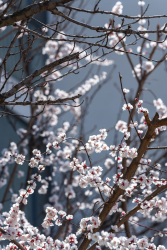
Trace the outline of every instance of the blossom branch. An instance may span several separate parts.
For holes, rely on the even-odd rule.
[[[126,180],[130,181],[131,179],[134,175],[137,169],[141,159],[146,152],[147,150],[147,148],[154,134],[155,129],[160,126],[165,125],[167,124],[167,118],[165,118],[161,120],[159,120],[159,116],[157,112],[151,122],[151,125],[148,129],[144,137],[143,139],[142,137],[141,143],[138,149],[138,153],[137,157],[133,159],[131,163],[123,177],[124,180]],[[124,193],[124,190],[118,187],[114,190],[113,189],[113,193],[105,203],[105,204],[99,216],[101,222],[100,226],[102,225],[113,206],[120,196],[121,195]],[[80,246],[79,245],[79,250],[85,250],[89,245],[91,241],[87,238],[85,238],[82,242]],[[100,227],[98,227],[93,230],[94,233],[98,231]]]
[[[14,244],[21,250],[25,250],[25,248],[15,240],[9,240]],[[3,232],[1,233],[6,234],[6,231],[2,228],[0,226],[0,232]]]
[[[141,204],[145,201],[149,201],[167,188],[167,185],[162,185],[162,186],[157,188],[154,192],[149,195],[141,202],[135,207],[127,213],[126,213],[125,217],[124,215],[122,219],[121,217],[121,219],[117,224],[118,228],[119,227],[123,224],[126,222],[125,221],[129,220],[129,218],[135,214],[135,213],[141,209]],[[110,231],[112,231],[111,229]]]
[[[124,99],[126,103],[127,107],[128,107],[128,104],[126,99],[125,94],[123,90],[122,79],[122,74],[121,76],[119,72],[119,76],[121,87],[122,93],[124,97]],[[131,113],[129,109],[128,109],[129,115],[131,120],[134,126],[133,116],[132,118]],[[141,140],[140,136],[135,126],[134,127],[136,132],[140,140]]]
[[[20,105],[24,106],[33,105],[51,105],[60,104],[70,100],[76,102],[73,100],[80,98],[81,96],[79,93],[78,95],[66,98],[54,100],[40,101],[33,102],[29,101],[21,102],[4,102],[0,104],[0,106],[7,105]]]

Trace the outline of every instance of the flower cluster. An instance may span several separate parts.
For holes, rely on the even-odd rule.
[[[92,233],[94,228],[98,228],[101,224],[101,221],[99,217],[95,217],[94,216],[90,217],[81,219],[80,223],[80,227],[78,231],[77,230],[77,235],[78,235],[86,231],[87,232],[88,232]]]
[[[55,225],[60,226],[62,225],[62,221],[66,218],[67,221],[69,221],[73,219],[73,216],[71,215],[66,215],[66,212],[62,211],[63,210],[58,211],[53,207],[47,207],[46,210],[46,216],[42,224],[43,229],[44,228],[47,228],[51,226],[54,226],[53,221],[55,221]]]

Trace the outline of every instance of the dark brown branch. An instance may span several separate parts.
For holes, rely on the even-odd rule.
[[[130,19],[138,19],[136,20],[140,19],[138,20],[143,19],[147,19],[162,18],[162,17],[166,18],[167,16],[167,15],[161,15],[145,16],[132,16],[120,14],[115,13],[110,11],[107,11],[93,10],[94,11],[82,9],[76,8],[72,6],[67,6],[62,4],[58,5],[66,8],[67,8],[71,10],[75,10],[75,11],[88,13],[93,14],[98,14],[96,13],[102,14],[106,14],[107,16],[107,14],[116,16],[125,18]]]
[[[128,220],[127,219],[124,223],[126,236],[129,238],[131,237],[131,235],[130,228]],[[126,214],[127,212],[127,198],[125,202],[122,202],[122,208],[125,212]]]
[[[74,0],[54,0],[50,1],[42,1],[38,3],[33,4],[26,7],[19,11],[15,12],[12,14],[6,16],[1,19],[0,23],[0,27],[8,26],[12,25],[16,22],[30,19],[32,16],[44,11],[52,11],[57,8],[56,7],[60,6],[60,4],[65,4],[70,2]]]
[[[165,149],[166,151],[167,147],[167,146],[161,146],[163,147],[157,146],[159,147],[151,147],[147,148],[147,150],[160,149]]]
[[[8,98],[15,94],[16,91],[27,84],[35,78],[40,75],[46,71],[51,70],[55,67],[65,62],[67,62],[74,59],[78,59],[79,55],[79,52],[72,54],[58,60],[57,60],[54,62],[44,66],[38,70],[37,70],[27,77],[22,81],[17,84],[11,89],[7,92],[3,93],[2,94],[4,100],[3,101]]]
[[[143,113],[145,117],[146,122],[148,126],[151,126],[151,121],[150,120],[147,112],[143,112]]]
[[[164,59],[158,60],[150,59],[150,58],[143,55],[144,54],[140,54],[133,52],[130,51],[119,49],[114,48],[121,42],[121,39],[112,47],[105,45],[102,44],[102,42],[104,39],[101,40],[96,42],[96,43],[78,40],[75,39],[75,43],[86,44],[90,46],[94,46],[103,48],[110,49],[115,51],[122,52],[126,54],[131,54],[137,56],[139,56],[146,59],[147,60],[155,62],[160,63],[165,60],[166,56]],[[30,32],[32,33],[38,37],[48,40],[57,41],[71,42],[74,43],[74,40],[72,39],[66,39],[64,38],[60,39],[54,38],[47,36],[45,36],[33,30],[27,28],[23,26],[16,24],[16,26],[28,32]],[[132,42],[132,43],[124,45],[126,46],[131,45],[134,43]],[[119,33],[119,30],[116,29],[114,32]],[[109,30],[109,33],[114,31]],[[96,36],[93,37],[96,38]],[[125,36],[126,38],[126,33]],[[101,37],[100,35],[99,37]]]
[[[43,101],[30,102],[32,101],[18,102],[4,102],[0,104],[0,106],[7,105],[19,105],[23,106],[34,105],[51,105],[63,103],[67,101],[71,101],[70,100],[74,101],[76,99],[80,98],[81,96],[79,93],[78,95],[71,97],[61,99],[53,100],[55,101],[51,100]]]
[[[127,28],[127,29],[108,28],[108,29],[103,27],[97,26],[91,26],[85,23],[81,22],[78,21],[67,16],[63,13],[55,9],[55,10],[51,12],[62,17],[67,20],[80,26],[82,26],[91,30],[93,30],[99,32],[106,32],[111,31],[109,32],[124,33],[125,35],[129,35],[133,34],[136,35],[140,35],[149,33],[152,34],[154,33],[159,34],[163,33],[167,34],[167,30],[166,32],[165,29],[157,30],[144,30],[138,31]]]

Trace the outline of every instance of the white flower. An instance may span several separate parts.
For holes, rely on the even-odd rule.
[[[139,110],[137,111],[138,113],[139,114],[143,112],[145,112],[149,113],[148,109],[141,107],[137,109]]]
[[[25,156],[21,154],[18,154],[15,159],[15,162],[18,164],[23,165],[23,164],[25,160]]]
[[[145,2],[141,0],[138,2],[139,7],[140,6],[144,6],[145,4]]]
[[[128,104],[124,104],[122,108],[123,110],[127,110],[130,109],[128,110],[133,109],[133,107],[129,102]]]
[[[57,213],[62,217],[62,218],[66,216],[66,212],[65,212],[61,210]]]
[[[92,234],[92,240],[94,241],[98,241],[100,235],[99,232],[95,232],[97,233]]]
[[[124,139],[127,140],[128,140],[128,139],[130,136],[130,132],[125,132]]]
[[[130,92],[130,90],[125,88],[123,90],[124,95],[125,94],[126,94]]]
[[[112,12],[116,14],[122,14],[123,6],[121,2],[120,1],[116,2],[116,3],[112,9]]]
[[[146,237],[141,238],[143,239],[138,240],[137,244],[138,244],[139,249],[145,249],[148,245],[148,238]]]
[[[157,250],[166,250],[165,246],[161,245],[160,244],[157,248]]]
[[[104,166],[105,164],[105,167],[109,169],[110,168],[111,168],[114,163],[114,161],[112,159],[108,158],[105,160]]]
[[[146,70],[148,72],[152,71],[154,68],[154,66],[152,62],[150,61],[144,61],[142,66],[144,70]]]
[[[61,226],[62,224],[61,220],[57,219],[55,223],[57,226]]]
[[[86,228],[87,224],[87,223],[89,220],[89,218],[84,218],[82,219],[81,220],[80,225],[81,229]]]
[[[63,140],[66,138],[66,134],[65,133],[61,133],[57,136]]]
[[[43,27],[42,30],[43,34],[44,33],[48,32],[48,28],[47,27]]]
[[[7,231],[7,235],[8,234],[11,236],[7,238],[11,240],[12,240],[13,238],[14,240],[17,234],[17,230],[16,229],[12,227],[8,227]]]
[[[92,216],[91,218],[90,216],[90,220],[93,225],[92,224],[93,228],[98,228],[100,226],[101,222],[102,221],[98,218],[100,217],[96,217]]]
[[[29,165],[31,168],[38,167],[38,165],[39,161],[37,159],[33,158],[31,158],[30,161]]]
[[[68,220],[72,220],[73,219],[73,215],[67,215],[66,218]]]
[[[59,146],[57,141],[54,141],[52,144],[53,148],[57,149],[56,150],[60,149],[60,146]]]
[[[86,178],[82,177],[84,178],[81,178],[79,182],[79,186],[82,188],[86,188],[88,185],[88,180],[87,182]]]
[[[124,190],[125,189],[129,186],[129,181],[127,180],[119,179],[119,184],[118,182],[119,188],[120,188]]]
[[[112,225],[111,227],[115,232],[119,232],[117,231],[119,230],[117,225]]]
[[[136,105],[136,108],[142,107],[141,106],[143,102],[143,100],[139,100]]]
[[[127,123],[121,120],[119,120],[115,126],[115,129],[120,131],[121,132],[125,131],[126,129],[127,131]]]

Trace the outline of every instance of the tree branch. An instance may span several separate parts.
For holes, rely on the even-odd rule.
[[[51,70],[55,67],[63,63],[74,59],[78,59],[79,57],[79,52],[72,54],[58,60],[54,61],[54,62],[44,66],[38,70],[34,71],[32,74],[27,77],[22,81],[17,84],[11,89],[8,91],[4,93],[2,93],[0,105],[6,99],[10,97],[15,94],[16,91],[27,84],[35,78],[40,75],[46,71]]]
[[[12,14],[6,16],[1,19],[0,23],[0,27],[8,26],[12,25],[16,22],[30,19],[32,16],[44,11],[52,11],[57,7],[63,4],[65,4],[74,0],[51,0],[49,1],[42,1],[38,3],[32,4],[26,7],[19,11],[15,12]]]
[[[81,97],[81,96],[79,93],[78,95],[71,97],[61,99],[53,100],[55,101],[51,100],[43,101],[30,102],[32,101],[20,102],[4,102],[0,104],[0,106],[7,105],[20,105],[24,106],[33,105],[51,105],[63,103],[67,101],[71,101],[70,100],[74,101],[76,99]]]
[[[158,126],[166,125],[167,123],[167,118],[165,118],[161,120],[159,120],[159,116],[157,112],[151,122],[151,126],[149,126],[144,138],[142,138],[140,145],[137,152],[138,154],[136,158],[134,158],[128,168],[127,172],[124,174],[123,179],[130,181],[137,169],[141,159],[145,154],[147,150],[147,148],[151,140],[154,135],[155,128],[160,127]],[[100,226],[102,225],[113,206],[120,196],[121,195],[124,193],[124,190],[117,187],[113,192],[113,194],[106,202],[99,216],[100,220],[101,220],[101,224]],[[86,250],[89,245],[91,241],[87,238],[85,238],[82,242],[78,249],[81,250]],[[93,230],[93,234],[94,233],[98,231],[100,227],[98,227]]]
[[[117,226],[119,227],[132,216],[139,210],[141,209],[141,203],[145,202],[143,201],[148,201],[155,197],[156,196],[161,192],[165,190],[167,188],[167,184],[165,185],[164,185],[160,187],[157,188],[154,192],[149,195],[139,204],[131,210],[118,222]]]
[[[96,10],[91,10],[93,11],[89,10],[83,9],[72,7],[74,6],[66,6],[62,4],[58,5],[61,6],[71,10],[74,10],[78,12],[83,12],[93,14],[105,14],[112,15],[125,18],[134,20],[136,19],[138,20],[143,19],[147,19],[162,18],[162,17],[166,18],[167,16],[167,15],[161,15],[145,16],[132,16],[120,14],[118,14],[114,12],[110,11]]]

